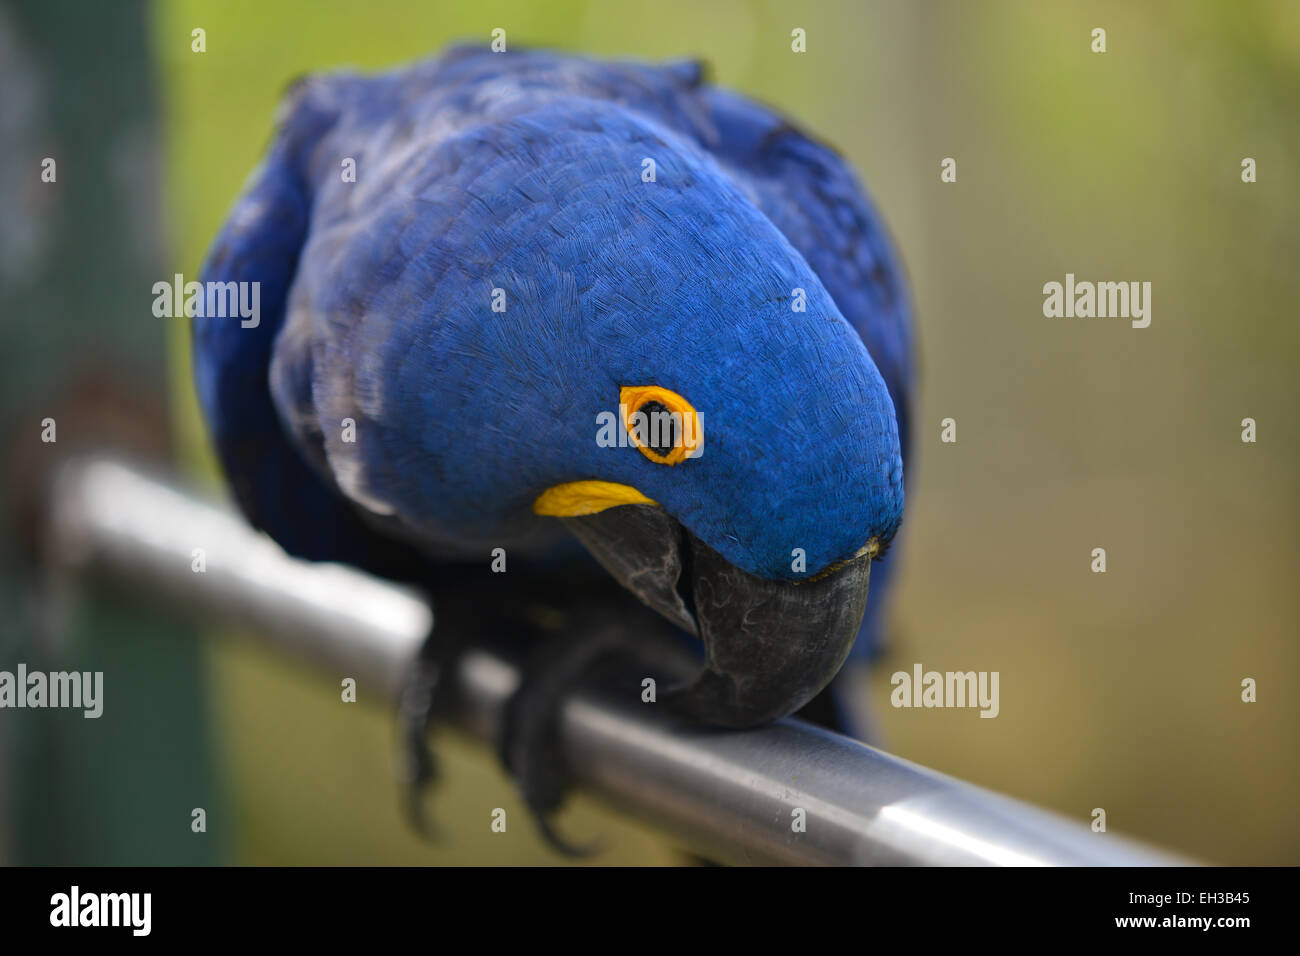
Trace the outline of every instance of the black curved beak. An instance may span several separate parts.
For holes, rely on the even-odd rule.
[[[570,530],[621,584],[667,619],[703,640],[706,667],[694,681],[664,697],[694,719],[735,729],[764,724],[798,710],[827,685],[841,667],[857,635],[866,606],[871,557],[865,552],[814,577],[796,582],[767,580],[740,570],[694,536],[658,506],[633,504],[608,508],[595,514],[564,519]]]

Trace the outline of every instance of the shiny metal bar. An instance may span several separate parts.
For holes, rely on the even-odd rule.
[[[561,729],[566,753],[582,788],[711,857],[729,863],[963,865],[1167,865],[1187,862],[1017,802],[793,719],[746,732],[713,731],[689,725],[652,705],[630,705],[580,690],[566,702]],[[66,571],[129,579],[211,617],[240,623],[267,645],[331,673],[352,675],[395,701],[433,616],[420,595],[345,567],[297,561],[226,508],[203,500],[129,465],[104,458],[66,462],[56,477],[49,506],[49,551]],[[459,672],[462,727],[485,741],[494,741],[505,703],[519,681],[519,665],[499,649],[483,647],[465,653]]]

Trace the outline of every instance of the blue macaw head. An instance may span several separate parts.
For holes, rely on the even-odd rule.
[[[709,722],[741,727],[774,719],[802,706],[837,673],[856,636],[865,610],[871,560],[887,546],[902,519],[903,487],[898,432],[892,401],[869,354],[817,280],[780,237],[755,226],[755,233],[718,249],[716,261],[680,277],[674,300],[635,319],[636,334],[619,333],[624,346],[598,348],[602,367],[587,398],[586,419],[593,430],[534,503],[536,513],[559,516],[615,578],[666,617],[704,640],[709,661],[703,675],[680,696],[689,711]]]
[[[533,252],[526,265],[494,273],[492,282],[511,287],[507,310],[467,324],[474,342],[458,342],[459,350],[482,359],[474,374],[484,393],[479,409],[509,407],[509,413],[485,423],[499,446],[474,464],[482,481],[512,489],[494,499],[527,502],[535,514],[560,518],[617,580],[666,617],[704,640],[709,661],[704,676],[684,696],[697,717],[726,725],[750,725],[790,713],[827,684],[844,660],[863,619],[871,560],[889,544],[903,511],[902,463],[894,405],[872,357],[809,265],[780,232],[708,158],[682,149],[658,151],[657,183],[610,177],[610,169],[639,169],[639,153],[615,142],[610,155],[582,156],[566,174],[584,180],[580,202],[570,200],[554,230],[542,224],[515,240]],[[500,177],[509,184],[525,170],[506,170]]]
[[[429,159],[427,171],[403,181],[414,199],[366,222],[364,242],[346,243],[323,228],[304,254],[328,275],[309,305],[314,314],[366,312],[349,341],[315,351],[317,380],[328,381],[333,352],[343,356],[349,389],[314,391],[322,420],[370,415],[362,430],[379,438],[349,446],[324,435],[335,473],[351,497],[400,516],[430,540],[495,542],[530,522],[560,520],[626,588],[706,644],[706,672],[681,698],[696,717],[728,726],[753,725],[794,711],[825,686],[841,666],[863,619],[871,560],[886,547],[902,519],[903,487],[898,427],[890,394],[868,351],[806,260],[713,157],[615,105],[582,99],[467,132]],[[386,177],[342,187],[321,170],[322,205],[382,206]],[[404,464],[400,469],[339,464],[376,450]],[[372,288],[376,275],[385,281],[361,303],[327,299],[339,289]],[[369,341],[404,356],[396,375],[381,354],[366,356]],[[437,209],[438,217],[414,218],[419,209]]]

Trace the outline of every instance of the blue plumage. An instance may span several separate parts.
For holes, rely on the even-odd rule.
[[[889,240],[846,164],[764,107],[702,84],[698,66],[603,63],[556,55],[460,49],[383,76],[330,75],[300,81],[287,97],[276,142],[224,226],[203,269],[204,281],[261,281],[262,324],[199,317],[194,321],[196,382],[218,452],[245,512],[292,553],[394,573],[425,561],[484,556],[492,546],[544,548],[556,520],[532,514],[538,494],[562,483],[594,478],[637,488],[733,565],[765,579],[800,579],[853,556],[872,537],[888,543],[901,521],[912,345],[907,294]],[[702,416],[706,441],[702,457],[668,468],[631,449],[597,445],[597,414],[618,409],[620,387],[655,384],[686,397]],[[876,642],[888,561],[875,569],[861,650]],[[356,161],[356,182],[340,176],[345,158]],[[493,289],[505,290],[505,312],[493,311]],[[654,160],[655,182],[642,181],[645,159]],[[791,561],[796,547],[807,554],[803,571]],[[807,311],[791,310],[798,288]]]

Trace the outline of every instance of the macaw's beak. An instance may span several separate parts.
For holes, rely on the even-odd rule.
[[[769,722],[798,710],[827,685],[841,667],[857,635],[866,606],[871,558],[868,549],[814,577],[796,582],[763,579],[734,566],[654,504],[627,504],[562,520],[601,564],[625,587],[667,619],[703,640],[706,668],[693,682],[664,696],[697,721],[742,729]]]

